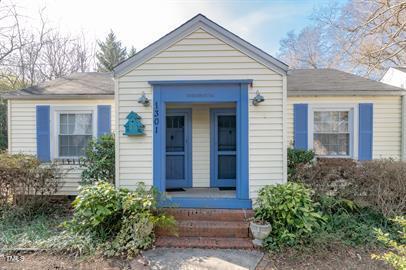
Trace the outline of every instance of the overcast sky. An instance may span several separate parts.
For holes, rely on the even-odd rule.
[[[198,13],[202,13],[212,20],[264,50],[275,55],[279,47],[279,41],[290,30],[299,30],[310,21],[309,18],[314,8],[329,0],[271,0],[267,1],[243,0],[234,1],[228,0],[213,0],[209,1],[197,0],[164,0],[160,1],[150,0],[109,0],[13,0],[27,17],[36,17],[39,9],[46,7],[45,12],[51,23],[63,31],[74,34],[84,32],[88,40],[103,39],[111,29],[115,32],[120,40],[128,47],[134,46],[138,51],[180,25]]]

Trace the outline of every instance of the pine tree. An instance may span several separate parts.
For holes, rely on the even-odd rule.
[[[137,53],[135,48],[136,47],[132,46],[128,54],[128,58],[129,58],[136,54]]]
[[[127,58],[127,53],[126,49],[117,38],[112,29],[104,42],[98,41],[99,50],[96,54],[97,62],[97,68],[99,72],[105,72],[112,71],[115,66],[119,63],[123,61]]]

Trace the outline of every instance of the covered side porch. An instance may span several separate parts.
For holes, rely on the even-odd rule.
[[[215,80],[211,81],[152,81],[148,82],[153,86],[153,186],[164,195],[162,206],[172,206],[188,208],[240,208],[249,209],[253,207],[249,198],[248,159],[248,87],[252,80]]]

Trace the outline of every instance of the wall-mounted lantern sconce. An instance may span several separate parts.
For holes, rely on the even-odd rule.
[[[138,99],[138,103],[142,104],[144,107],[145,105],[145,107],[150,105],[150,100],[146,97],[145,92],[143,92],[141,97]]]
[[[264,101],[265,99],[261,94],[260,96],[259,90],[257,90],[256,95],[252,100],[252,104],[255,106],[256,106],[260,103]]]

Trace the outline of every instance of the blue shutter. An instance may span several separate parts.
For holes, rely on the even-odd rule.
[[[99,137],[105,134],[110,134],[111,132],[111,106],[109,105],[98,105],[97,108],[97,115],[98,113],[97,120],[97,136]]]
[[[308,105],[306,104],[294,104],[294,148],[296,149],[300,149],[307,150],[308,148]]]
[[[359,106],[359,147],[358,160],[372,160],[372,154],[373,132],[373,104],[369,103],[360,103]]]
[[[50,105],[41,105],[36,107],[36,116],[37,148],[37,155],[38,159],[44,162],[50,161]]]

